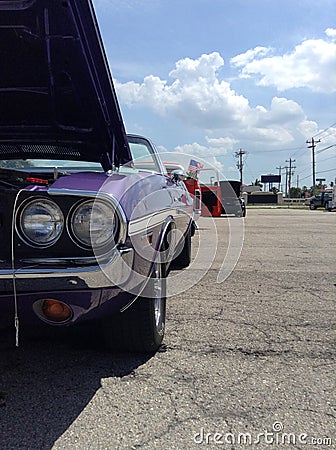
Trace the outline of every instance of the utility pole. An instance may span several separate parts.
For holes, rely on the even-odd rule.
[[[279,181],[278,186],[279,192],[281,189],[281,179],[282,171],[283,167],[280,166],[275,168],[279,170]]]
[[[235,152],[235,157],[238,158],[237,167],[240,173],[240,180],[241,186],[243,183],[243,157],[247,152],[241,149],[237,152]]]
[[[289,167],[287,166],[286,166],[284,168],[286,171],[285,189],[285,196],[287,199],[288,193],[288,171]]]
[[[286,160],[286,162],[289,162],[289,166],[288,179],[288,186],[289,194],[290,196],[291,183],[292,175],[294,174],[293,169],[297,168],[294,166],[292,166],[292,163],[296,161],[290,158],[289,160]]]
[[[308,144],[312,144],[307,148],[312,148],[312,167],[313,189],[313,195],[315,192],[315,187],[316,183],[315,174],[315,150],[316,144],[320,142],[320,140],[316,141],[315,142],[314,137],[312,137],[311,141],[307,140],[306,143]]]

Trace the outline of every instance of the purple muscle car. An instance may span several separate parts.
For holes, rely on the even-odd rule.
[[[108,344],[132,351],[148,352],[156,350],[162,342],[165,325],[165,279],[171,267],[182,268],[190,265],[191,237],[194,231],[193,200],[177,174],[170,178],[150,141],[142,136],[126,135],[91,1],[87,0],[16,0],[0,2],[0,292],[0,324],[15,324],[17,337],[21,323],[33,324],[42,321],[53,326],[67,326],[83,320],[98,320]]]

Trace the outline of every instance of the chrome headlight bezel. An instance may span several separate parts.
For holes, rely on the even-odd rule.
[[[63,212],[57,203],[45,197],[38,197],[36,198],[27,200],[21,204],[17,212],[15,220],[16,231],[21,240],[31,247],[38,248],[47,248],[55,244],[60,238],[63,232],[65,221]],[[54,230],[49,231],[49,237],[46,237],[44,240],[34,239],[27,229],[27,215],[29,208],[35,207],[40,208],[48,213],[55,218],[49,222],[53,224]],[[39,214],[35,213],[36,217]],[[44,228],[41,225],[41,230]]]
[[[98,249],[106,248],[111,249],[115,248],[120,242],[122,238],[122,227],[123,221],[120,213],[115,204],[103,198],[85,198],[74,204],[69,213],[67,223],[67,228],[69,236],[77,246],[85,250]],[[107,223],[102,225],[106,227],[105,228],[96,233],[96,239],[92,230],[93,225],[92,220],[92,213],[95,209],[96,214],[108,213],[106,216]],[[81,214],[81,210],[89,219],[83,228],[81,237],[79,229],[76,229],[75,219]],[[107,231],[106,239],[103,238]]]

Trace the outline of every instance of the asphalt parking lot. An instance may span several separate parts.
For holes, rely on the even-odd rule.
[[[174,272],[169,285],[170,293],[179,293],[169,299],[165,346],[155,355],[147,357],[109,353],[101,347],[96,333],[62,334],[40,331],[23,339],[20,348],[14,349],[14,337],[11,330],[1,330],[0,391],[1,449],[180,449],[217,448],[234,449],[245,448],[266,449],[275,445],[279,448],[308,449],[312,448],[327,449],[336,447],[335,418],[336,413],[335,382],[336,214],[317,211],[282,209],[249,209],[246,219],[203,218],[199,221],[201,240],[198,253],[196,235],[194,250],[195,263],[180,276]],[[218,244],[214,247],[214,225],[217,230]]]

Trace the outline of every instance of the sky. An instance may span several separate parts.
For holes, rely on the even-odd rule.
[[[243,160],[243,182],[249,184],[265,174],[279,174],[280,168],[284,179],[286,166],[293,166],[292,185],[312,186],[312,151],[306,141],[316,140],[316,178],[325,178],[327,185],[336,178],[336,0],[197,0],[93,0],[104,44],[127,132],[145,135],[155,143],[165,160],[184,163],[187,167],[190,157],[218,168],[222,178],[239,179],[236,153],[241,149],[245,152]]]

